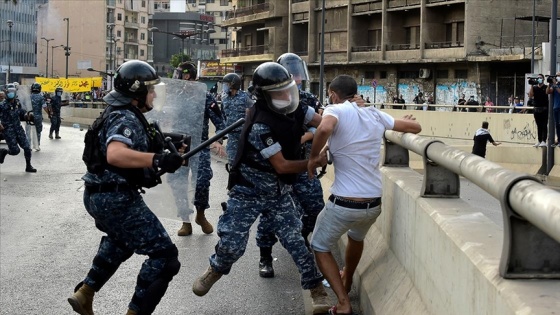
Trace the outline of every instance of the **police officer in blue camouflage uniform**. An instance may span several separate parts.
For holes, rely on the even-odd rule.
[[[309,119],[299,105],[298,92],[296,84],[284,67],[276,63],[269,62],[259,65],[253,75],[253,81],[257,102],[249,111],[240,138],[239,146],[236,157],[230,169],[229,194],[227,208],[220,218],[217,227],[220,239],[210,260],[210,266],[206,272],[193,283],[193,291],[196,295],[204,296],[221,276],[230,272],[232,266],[244,253],[247,243],[251,226],[260,215],[263,220],[270,222],[269,226],[279,238],[282,244],[291,255],[299,270],[303,289],[311,290],[314,314],[325,313],[329,307],[326,293],[322,284],[322,277],[315,264],[313,256],[306,246],[301,233],[301,223],[289,192],[297,174],[304,171],[306,160],[300,160],[300,139],[303,133],[302,126]]]
[[[41,93],[42,85],[36,82],[31,85],[31,100],[32,110],[34,118],[34,124],[36,129],[38,148],[37,146],[36,151],[40,151],[40,146],[41,134],[43,127],[43,122],[42,111],[45,110],[47,106],[44,98]]]
[[[0,128],[3,132],[3,136],[8,146],[8,149],[0,148],[0,164],[3,163],[7,154],[12,155],[18,155],[20,152],[20,146],[24,151],[24,155],[26,162],[26,167],[25,172],[38,172],[31,164],[32,151],[24,129],[21,125],[21,121],[33,121],[33,113],[28,113],[22,108],[21,104],[17,98],[17,87],[11,83],[5,91],[6,99],[0,103]]]
[[[241,89],[241,79],[236,73],[231,73],[224,76],[222,80],[223,91],[222,94],[222,103],[223,113],[226,120],[226,127],[228,127],[232,124],[240,119],[245,117],[246,110],[252,106],[254,102],[249,94]],[[237,149],[241,128],[231,131],[228,135],[226,150],[228,158],[228,164],[232,165]]]
[[[62,96],[63,90],[60,86],[55,89],[55,95],[51,99],[51,101],[48,107],[48,116],[50,119],[51,125],[49,133],[49,139],[53,139],[53,130],[55,133],[55,139],[61,139],[59,133],[61,122],[61,106],[63,105]]]
[[[163,153],[163,136],[147,122],[143,114],[152,109],[154,100],[157,96],[153,87],[161,81],[154,70],[147,62],[132,60],[124,63],[117,69],[114,79],[114,89],[103,100],[109,105],[103,113],[104,120],[97,120],[92,128],[102,123],[97,137],[86,135],[84,154],[88,172],[82,177],[85,182],[84,201],[85,208],[94,219],[97,228],[106,233],[102,238],[97,253],[87,276],[76,288],[74,293],[68,300],[75,312],[84,315],[94,315],[92,306],[94,293],[100,290],[117,270],[121,264],[135,253],[148,256],[143,263],[138,276],[134,294],[128,306],[127,315],[136,315],[151,314],[167,290],[168,284],[179,271],[178,251],[161,223],[145,203],[141,195],[142,187],[150,188],[162,182],[156,170],[173,173],[185,162],[178,153]],[[89,150],[97,146],[98,150]],[[100,159],[104,163],[97,163]]]
[[[324,201],[323,192],[320,181],[315,177],[310,180],[306,171],[298,174],[297,179],[293,185],[292,197],[301,216],[303,226],[301,232],[309,248],[308,235],[313,231],[317,217],[324,206]],[[277,62],[286,68],[297,84],[299,92],[299,102],[304,112],[315,113],[320,106],[317,98],[310,93],[302,90],[302,81],[308,81],[308,75],[307,68],[304,61],[297,55],[292,53],[285,53],[278,58]],[[272,249],[277,240],[273,233],[264,221],[261,221],[258,226],[256,238],[257,244],[260,250],[259,271],[259,275],[265,278],[274,277]],[[302,140],[302,158],[308,159],[309,155],[314,131],[321,121],[321,115],[314,114],[311,122],[306,126],[306,130]]]
[[[197,211],[195,221],[200,226],[205,234],[211,234],[213,231],[213,227],[208,221],[205,216],[205,210],[210,207],[209,202],[209,196],[210,182],[213,176],[211,165],[210,147],[206,147],[200,151],[196,185],[195,191],[194,202]],[[222,113],[213,96],[207,91],[206,96],[205,109],[202,127],[201,143],[209,139],[209,122],[211,121],[215,127],[217,132],[225,128]],[[183,62],[176,70],[175,78],[194,81],[197,77],[197,70],[194,64],[190,62]],[[190,222],[184,222],[178,232],[178,236],[186,236],[192,234],[192,226]],[[218,142],[213,145],[221,150],[222,143]]]

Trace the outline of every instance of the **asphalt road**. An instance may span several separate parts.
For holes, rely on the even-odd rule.
[[[83,184],[81,177],[86,169],[81,159],[84,131],[70,127],[61,127],[61,140],[49,140],[47,136],[50,125],[46,123],[44,127],[41,152],[33,152],[32,165],[39,170],[36,174],[25,173],[25,160],[22,152],[17,156],[7,156],[0,169],[0,314],[12,315],[47,314],[74,314],[66,300],[71,295],[76,284],[83,279],[88,271],[102,233],[95,228],[93,220],[86,212],[82,203]],[[258,276],[258,249],[255,244],[253,230],[246,253],[234,266],[230,275],[224,276],[205,297],[196,297],[191,290],[193,281],[207,269],[209,257],[218,239],[216,234],[204,235],[197,225],[193,225],[193,236],[179,237],[176,233],[181,224],[174,215],[173,201],[165,198],[148,201],[155,213],[161,216],[161,220],[179,249],[179,259],[182,264],[181,270],[171,283],[155,314],[311,314],[309,292],[301,289],[298,272],[288,253],[279,245],[274,247],[276,278],[264,279]],[[113,277],[95,297],[94,304],[95,314],[124,314],[134,289],[137,273],[145,257],[135,255],[124,263]],[[226,173],[222,159],[214,159],[212,166],[214,173],[211,189],[211,207],[207,212],[210,222],[217,223],[221,210],[220,203],[226,200]],[[148,199],[166,193],[166,187],[146,194]],[[358,312],[357,297],[353,294],[354,309]],[[334,294],[328,289],[331,301],[335,302]],[[6,148],[5,142],[1,142],[0,147]]]

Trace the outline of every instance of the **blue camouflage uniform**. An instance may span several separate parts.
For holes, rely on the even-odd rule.
[[[47,107],[46,106],[46,103],[44,97],[39,93],[34,93],[32,94],[31,95],[31,100],[32,110],[34,117],[34,122],[36,130],[37,135],[38,143],[40,146],[41,134],[43,127],[43,119],[42,114],[43,108]]]
[[[209,145],[200,151],[196,185],[194,200],[194,204],[196,208],[206,209],[210,207],[209,202],[209,194],[210,182],[213,176],[213,173],[211,167],[211,158]],[[206,98],[205,109],[203,121],[203,128],[201,138],[201,143],[209,139],[209,122],[211,120],[217,131],[218,132],[226,128],[223,119],[221,111],[214,98],[210,93],[206,93]]]
[[[105,170],[99,175],[88,172],[82,177],[86,186],[83,199],[86,210],[94,219],[97,228],[108,235],[103,236],[89,273],[83,282],[98,292],[124,262],[134,253],[149,256],[143,263],[138,276],[134,294],[128,308],[150,315],[165,292],[168,283],[179,270],[178,251],[162,224],[145,203],[138,190],[122,176],[115,172],[114,167]],[[146,129],[132,111],[127,109],[115,109],[109,114],[99,135],[103,154],[106,156],[108,144],[112,141],[118,141],[128,145],[131,149],[148,153],[149,141]],[[105,191],[98,190],[103,187],[112,188]],[[165,285],[162,292],[162,281]]]
[[[61,96],[57,96],[56,93],[55,94],[51,99],[50,107],[51,109],[51,115],[50,119],[51,125],[49,134],[53,134],[53,131],[58,135],[61,123],[61,109],[62,103]]]
[[[247,180],[249,184],[238,184],[231,188],[228,195],[227,208],[220,218],[217,227],[220,239],[216,247],[216,252],[210,258],[210,264],[213,270],[219,273],[228,274],[232,266],[244,253],[248,240],[250,228],[259,216],[269,229],[278,236],[282,245],[291,255],[301,275],[301,284],[304,289],[311,289],[320,284],[323,278],[315,264],[313,256],[307,248],[300,232],[302,225],[290,194],[291,186],[282,183],[276,173],[261,171],[242,162],[239,167],[240,174]],[[280,143],[272,136],[270,127],[262,123],[254,123],[248,133],[245,148],[252,146],[254,154],[249,154],[244,158],[259,165],[263,168],[273,168],[268,159],[282,150]]]
[[[249,108],[253,105],[253,101],[248,93],[239,89],[236,95],[232,96],[224,93],[222,96],[222,104],[224,117],[226,118],[226,127],[228,127],[241,118],[245,118],[247,108]],[[241,127],[229,132],[227,142],[226,151],[228,158],[228,164],[232,165],[235,157],[241,132]]]
[[[300,215],[303,226],[301,234],[305,237],[313,231],[318,215],[325,205],[322,187],[319,179],[316,177],[309,179],[307,172],[303,172],[298,175],[295,183],[292,186],[293,190],[291,194],[297,209]],[[257,246],[262,248],[265,247],[272,247],[278,241],[273,232],[271,233],[266,221],[260,220],[258,227],[256,237]],[[319,103],[313,94],[300,90],[299,96],[301,105],[309,122],[312,118],[316,108]],[[311,141],[302,145],[302,154],[304,159],[308,159],[311,149]]]
[[[8,154],[14,156],[20,154],[20,146],[24,151],[25,160],[30,161],[32,153],[30,145],[20,119],[26,114],[26,110],[23,109],[18,99],[14,97],[11,101],[7,99],[0,103],[0,120],[4,128],[3,133],[6,142],[8,146]]]

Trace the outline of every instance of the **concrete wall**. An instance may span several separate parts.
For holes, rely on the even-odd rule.
[[[363,314],[389,315],[400,314],[446,314],[462,315],[482,314],[493,315],[522,314],[555,314],[560,307],[560,280],[507,280],[500,277],[498,271],[503,239],[502,230],[492,221],[460,199],[419,198],[423,176],[408,168],[382,168],[383,180],[383,212],[367,235],[364,253],[354,278],[355,287],[358,291]],[[329,170],[322,182],[326,196],[333,179],[333,170]],[[344,236],[338,243],[343,254],[346,244]]]

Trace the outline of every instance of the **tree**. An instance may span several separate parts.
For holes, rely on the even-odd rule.
[[[167,73],[168,77],[172,77],[174,69],[178,67],[180,63],[181,63],[185,61],[191,61],[191,57],[188,55],[182,53],[178,53],[171,56],[170,63],[172,67],[171,69],[172,69],[170,73]]]

